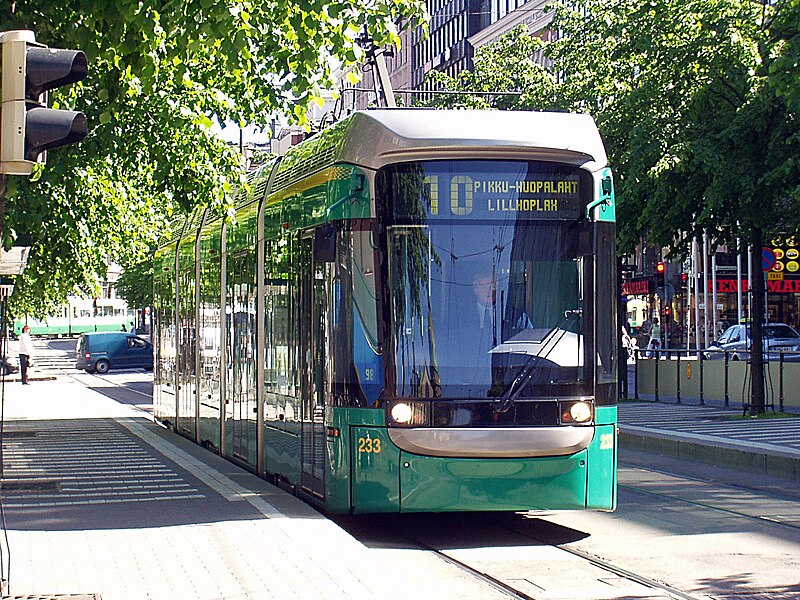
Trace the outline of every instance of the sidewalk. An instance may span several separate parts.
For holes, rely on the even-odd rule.
[[[177,599],[334,598],[459,598],[473,600],[503,597],[496,590],[484,587],[445,562],[428,561],[422,569],[404,549],[367,547],[298,499],[192,443],[153,424],[149,414],[135,405],[149,398],[133,399],[131,405],[113,399],[101,378],[92,389],[64,374],[23,386],[15,382],[5,382],[2,500],[9,545],[0,537],[3,577],[9,580],[8,597],[25,598]],[[645,402],[625,403],[619,405],[621,454],[635,449],[796,479],[800,470],[800,418],[736,421],[726,418],[739,412],[731,409]]]
[[[741,407],[706,406],[646,401],[632,401],[619,404],[620,448],[641,451],[658,455],[792,480],[800,481],[800,417],[781,418],[739,419],[742,413]]]
[[[29,386],[5,383],[2,501],[9,544],[0,536],[3,577],[8,579],[7,598],[101,598],[105,600],[165,599],[358,598],[460,597],[472,600],[503,597],[495,590],[480,585],[443,561],[428,561],[421,570],[403,550],[369,548],[298,499],[192,443],[155,425],[145,411],[112,399],[102,379],[93,390],[65,375],[53,380],[35,381]]]

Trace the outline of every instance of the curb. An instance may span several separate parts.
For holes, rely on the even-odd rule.
[[[761,448],[748,448],[715,439],[714,444],[698,441],[695,435],[691,437],[673,433],[667,434],[642,433],[622,426],[619,433],[619,445],[621,449],[630,449],[671,458],[734,469],[740,471],[761,474],[800,482],[800,457],[792,454]]]

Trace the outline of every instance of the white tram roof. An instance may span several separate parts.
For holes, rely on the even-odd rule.
[[[607,166],[607,156],[598,130],[592,117],[586,114],[520,111],[413,109],[385,109],[355,112],[351,117],[352,121],[337,157],[338,161],[347,162],[375,169],[390,163],[424,159],[461,158],[514,158],[565,162],[581,166],[593,172]]]

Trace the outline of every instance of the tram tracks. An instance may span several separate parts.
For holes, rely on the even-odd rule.
[[[502,533],[496,537],[521,537],[527,539],[533,546],[546,550],[541,554],[549,554],[551,558],[522,562],[515,561],[514,573],[510,575],[505,569],[495,570],[491,569],[493,551],[498,553],[497,563],[507,562],[507,548],[502,547],[482,549],[483,558],[476,560],[459,559],[459,550],[446,548],[393,526],[388,526],[393,534],[419,549],[430,553],[449,564],[497,590],[508,597],[526,600],[538,600],[542,598],[570,598],[577,600],[648,598],[666,600],[699,600],[699,596],[693,596],[665,583],[639,574],[566,544],[555,543],[545,535],[533,535],[519,527],[493,522],[487,525]],[[582,595],[574,589],[569,590],[572,583],[568,571],[559,577],[562,590],[549,586],[543,587],[541,579],[536,583],[530,579],[542,571],[542,563],[553,560],[553,552],[568,554],[571,573],[576,573],[575,560],[581,561],[580,571],[585,572],[590,567],[598,572],[597,589],[603,592],[587,591]],[[614,586],[618,592],[603,582],[603,574],[607,574],[609,579],[618,579],[627,582],[621,584],[617,581]],[[509,515],[484,513],[489,521],[503,520]]]
[[[670,502],[679,502],[683,504],[765,524],[774,525],[795,531],[800,531],[800,512],[797,508],[798,498],[788,495],[780,495],[774,490],[767,491],[772,498],[774,515],[764,514],[763,503],[754,500],[751,496],[765,492],[755,487],[710,480],[683,474],[678,475],[662,470],[632,464],[628,465],[619,464],[628,473],[643,472],[655,473],[663,477],[690,483],[697,486],[723,486],[731,491],[724,497],[730,502],[736,501],[752,510],[738,509],[721,505],[719,500],[713,501],[688,497],[675,491],[668,493],[645,488],[641,486],[622,482],[618,484],[619,489],[627,490]],[[786,510],[776,510],[782,507]]]

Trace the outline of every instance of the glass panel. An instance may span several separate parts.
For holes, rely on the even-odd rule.
[[[333,381],[334,404],[350,406],[376,406],[380,392],[384,387],[383,366],[379,342],[377,284],[376,262],[377,250],[371,223],[364,221],[351,223],[336,235],[338,240],[336,274],[332,286],[330,313],[332,317]]]
[[[199,329],[200,333],[201,372],[200,383],[200,429],[201,443],[209,443],[215,448],[220,448],[220,393],[221,351],[220,280],[221,270],[220,266],[221,224],[217,223],[202,233],[201,242]]]
[[[196,400],[196,383],[195,379],[196,361],[196,312],[195,308],[196,298],[196,276],[195,245],[191,235],[189,239],[182,240],[179,250],[179,318],[180,322],[179,329],[178,358],[179,364],[178,413],[178,431],[194,439],[195,432]]]
[[[228,304],[231,309],[229,327],[229,368],[228,397],[232,411],[231,419],[232,451],[235,456],[252,464],[255,460],[256,426],[256,408],[255,331],[256,289],[254,276],[255,272],[255,253],[249,250],[228,258],[228,270],[229,274],[228,287],[229,293]]]
[[[388,196],[388,205],[394,207],[388,234],[391,334],[394,341],[394,387],[398,396],[469,398],[536,396],[558,393],[592,393],[585,372],[585,332],[592,320],[583,318],[583,262],[577,249],[587,230],[575,207],[581,202],[579,191],[591,194],[591,183],[576,169],[561,165],[475,161],[431,163],[393,168],[379,176],[378,193]]]
[[[614,223],[601,222],[596,224],[597,230],[595,294],[597,305],[596,314],[599,316],[596,323],[597,377],[597,383],[615,383],[617,379],[617,366],[616,361],[619,330],[616,326],[615,300],[617,296],[615,289],[617,280],[616,275],[616,252]]]
[[[291,280],[289,270],[289,246],[288,239],[269,240],[265,244],[265,309],[266,313],[264,321],[265,347],[265,418],[267,423],[274,427],[283,428],[290,410],[293,414],[293,399],[295,395],[294,375],[296,371],[292,362],[295,355],[293,348],[291,305],[290,300]]]
[[[155,281],[156,322],[154,372],[154,415],[157,419],[174,423],[176,407],[175,400],[176,353],[175,296],[174,280],[175,272],[175,254],[176,248],[174,245],[160,251],[156,258],[155,267],[157,274]]]
[[[512,228],[447,225],[391,227],[389,235],[389,284],[395,345],[397,394],[402,396],[443,397],[481,397],[502,395],[522,370],[531,371],[524,376],[542,385],[583,381],[583,339],[579,263],[576,258],[574,237],[566,226],[525,223]]]

